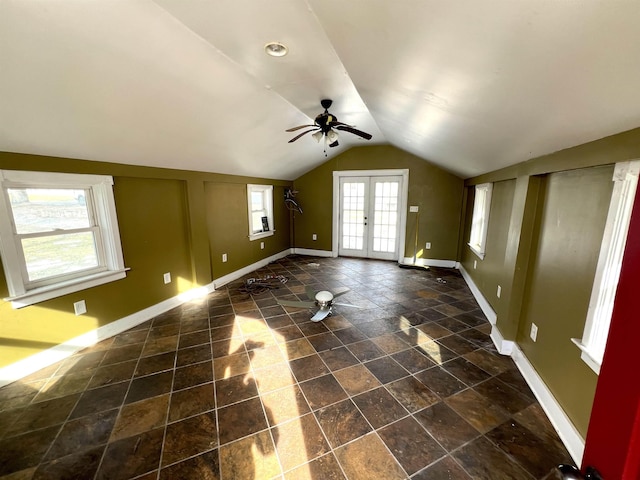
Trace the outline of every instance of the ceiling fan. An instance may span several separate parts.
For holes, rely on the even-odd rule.
[[[308,297],[314,299],[309,301],[297,301],[279,300],[277,301],[279,305],[301,308],[312,308],[316,306],[320,308],[310,320],[314,322],[318,322],[324,319],[332,313],[332,305],[338,305],[358,308],[362,308],[355,305],[339,303],[335,303],[334,299],[348,292],[349,289],[335,294],[331,292],[323,290],[321,291],[317,291],[307,286],[305,289]]]
[[[326,153],[326,144],[330,147],[335,147],[339,145],[338,140],[338,133],[336,130],[349,132],[368,140],[372,139],[372,135],[357,129],[347,124],[338,121],[336,117],[327,110],[332,104],[332,100],[328,99],[322,99],[321,104],[325,111],[315,117],[314,125],[303,125],[287,129],[286,132],[293,132],[305,128],[310,128],[291,139],[288,143],[292,143],[308,133],[313,132],[312,136],[318,143],[324,136],[325,142],[325,155]]]

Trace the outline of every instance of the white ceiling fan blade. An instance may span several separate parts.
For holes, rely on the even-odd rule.
[[[277,300],[277,303],[282,306],[294,307],[299,308],[312,308],[316,306],[315,302],[309,301],[297,301],[281,300]]]
[[[351,290],[347,288],[346,290],[337,293],[333,293],[333,297],[335,298],[345,294],[349,292]]]
[[[319,292],[310,286],[305,286],[305,292],[307,296],[310,300],[315,300],[315,296]]]
[[[320,309],[311,319],[311,321],[316,322],[318,322],[326,318],[330,313],[331,312],[329,308],[325,309]]]
[[[362,309],[365,308],[357,305],[341,303],[332,302],[332,306],[334,305],[350,307],[355,308]]]

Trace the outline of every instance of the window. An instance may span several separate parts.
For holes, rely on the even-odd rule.
[[[113,180],[108,176],[14,171],[0,171],[0,251],[10,294],[9,300],[15,308],[22,307],[125,277],[125,272],[112,188]]]
[[[253,185],[249,184],[247,187],[248,199],[249,233],[250,241],[272,235],[275,231],[273,217],[273,186],[269,185]]]
[[[488,226],[492,189],[492,183],[475,185],[475,196],[473,213],[469,245],[472,251],[483,260],[485,255],[486,241]]]
[[[605,349],[625,247],[631,215],[633,207],[640,168],[640,160],[617,163],[613,177],[614,185],[602,242],[586,321],[582,339],[571,339],[582,351],[581,357],[595,372],[599,373]]]

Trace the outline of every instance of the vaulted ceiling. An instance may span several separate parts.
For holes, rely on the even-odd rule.
[[[466,178],[588,141],[640,126],[640,2],[633,0],[205,0],[0,0],[0,150],[122,163],[225,173],[291,180],[327,160],[322,147],[309,134],[289,145],[286,128],[313,122],[324,97],[334,101],[330,111],[342,121],[374,135],[370,142],[342,131],[338,147],[326,149],[329,158],[354,146],[389,143]],[[290,48],[287,56],[276,58],[265,55],[265,43],[278,40]]]

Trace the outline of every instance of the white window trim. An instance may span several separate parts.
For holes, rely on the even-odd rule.
[[[614,185],[601,246],[588,312],[582,339],[574,338],[570,339],[582,350],[581,357],[595,373],[599,375],[607,340],[626,242],[637,186],[640,169],[640,160],[616,163],[613,177]]]
[[[273,215],[273,185],[266,185],[248,184],[247,187],[248,215],[249,231],[249,239],[252,241],[274,235],[275,231],[275,227]],[[260,191],[266,198],[265,204],[270,230],[265,232],[263,231],[254,233],[253,228],[251,201],[251,192]]]
[[[474,205],[472,217],[472,223],[470,235],[470,240],[468,244],[473,253],[481,259],[484,259],[485,255],[491,200],[493,183],[477,184],[475,188]],[[479,215],[483,215],[483,222],[479,225],[480,231],[476,233],[476,219]],[[484,202],[480,203],[478,200],[480,196],[478,194],[479,190],[484,192]],[[479,241],[474,242],[475,238]]]
[[[120,238],[112,186],[113,180],[112,176],[80,174],[0,170],[0,251],[10,296],[3,299],[12,303],[13,308],[19,308],[106,283],[126,277]],[[23,266],[15,243],[10,206],[6,188],[65,188],[88,189],[92,192],[92,198],[95,208],[96,221],[100,229],[104,252],[106,271],[95,273],[39,287],[28,289],[22,275]]]

